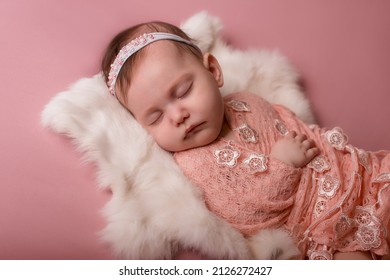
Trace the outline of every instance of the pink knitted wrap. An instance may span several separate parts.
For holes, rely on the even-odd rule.
[[[302,122],[291,112],[282,106],[272,105],[259,97],[248,93],[234,93],[225,98],[225,113],[229,126],[236,134],[238,141],[230,141],[220,138],[207,146],[176,153],[174,157],[186,176],[201,190],[207,207],[218,216],[224,219],[248,237],[263,228],[283,227],[290,231],[303,254],[312,259],[331,259],[334,251],[371,251],[379,255],[389,254],[389,238],[386,234],[389,230],[390,210],[390,153],[383,151],[376,153],[367,152],[356,148],[348,144],[348,139],[339,127],[331,130],[322,129],[317,126],[308,126]],[[322,152],[304,168],[296,169],[269,156],[272,145],[290,130],[304,133],[314,140]]]

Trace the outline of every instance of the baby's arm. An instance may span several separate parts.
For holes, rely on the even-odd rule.
[[[305,166],[319,153],[319,149],[315,146],[315,142],[312,140],[307,138],[307,136],[303,134],[298,134],[294,131],[291,131],[283,138],[277,141],[274,145],[271,150],[270,156],[275,158],[285,163],[293,166],[297,168],[300,168]]]

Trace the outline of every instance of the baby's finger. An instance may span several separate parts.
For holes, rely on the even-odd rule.
[[[316,146],[315,142],[313,142],[315,141],[311,139],[307,139],[302,142],[303,147],[307,148],[308,149]]]
[[[296,131],[292,130],[293,131],[288,131],[290,132],[286,135],[292,138],[295,138],[297,135]]]
[[[313,158],[320,153],[320,151],[317,147],[313,147],[313,148],[308,149],[305,154],[307,155],[305,156],[309,159],[308,160],[314,159]]]
[[[307,140],[307,136],[304,134],[299,134],[295,137],[298,141],[303,142]]]

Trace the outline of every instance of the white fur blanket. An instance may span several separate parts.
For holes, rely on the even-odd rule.
[[[78,81],[66,91],[58,94],[47,104],[42,114],[42,124],[58,133],[65,134],[73,140],[78,149],[83,150],[87,159],[97,165],[97,180],[101,188],[109,187],[112,191],[112,197],[104,209],[107,225],[101,234],[103,239],[110,243],[119,258],[142,259],[171,259],[179,248],[192,248],[212,258],[247,259],[253,254],[257,258],[274,258],[275,248],[282,249],[282,253],[276,258],[288,258],[297,254],[296,249],[283,231],[264,231],[248,240],[226,223],[210,213],[204,204],[197,189],[193,188],[177,167],[169,153],[161,150],[124,108],[109,94],[102,77],[99,74],[91,78],[85,78]],[[222,26],[219,20],[204,12],[191,17],[181,27],[191,36],[197,40],[202,50],[212,52],[221,63],[226,83],[223,89],[223,93],[241,90],[248,90],[261,95],[269,101],[285,105],[307,122],[314,121],[308,103],[298,85],[298,74],[280,54],[263,50],[239,51],[227,46],[219,36],[219,32]]]

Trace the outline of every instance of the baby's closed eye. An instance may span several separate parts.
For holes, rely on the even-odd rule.
[[[193,81],[186,81],[179,86],[176,91],[176,97],[179,99],[183,98],[188,95],[191,91],[193,83],[191,82]]]
[[[152,113],[147,116],[146,123],[148,125],[154,125],[159,123],[162,119],[163,115],[161,111],[156,111]]]

